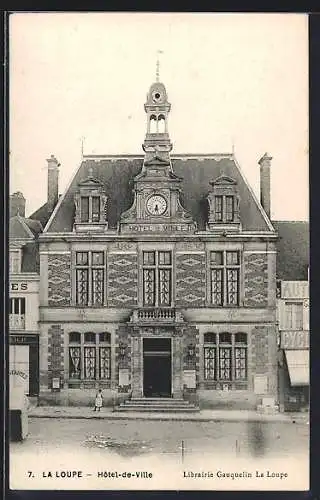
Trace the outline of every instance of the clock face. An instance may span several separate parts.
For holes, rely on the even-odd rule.
[[[161,95],[159,91],[154,91],[152,94],[152,98],[154,102],[160,102],[161,100]]]
[[[163,196],[159,195],[153,195],[147,200],[147,204],[146,205],[147,209],[150,214],[155,216],[164,214],[167,208],[167,202],[165,198]]]

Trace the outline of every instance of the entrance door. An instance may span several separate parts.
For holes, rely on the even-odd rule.
[[[167,338],[145,338],[143,341],[143,379],[144,397],[171,397],[171,339]]]

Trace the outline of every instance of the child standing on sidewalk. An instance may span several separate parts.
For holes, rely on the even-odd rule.
[[[96,395],[95,400],[95,404],[94,411],[100,411],[101,408],[103,404],[103,400],[102,391],[103,390],[99,389]]]

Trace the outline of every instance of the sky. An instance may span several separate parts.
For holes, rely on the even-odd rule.
[[[84,154],[143,154],[142,145],[146,130],[146,116],[143,107],[149,87],[155,79],[157,54],[160,49],[160,79],[165,85],[172,106],[169,119],[169,131],[174,153],[230,153],[232,148],[244,174],[259,199],[259,160],[266,151],[273,157],[271,175],[271,215],[274,220],[308,220],[308,23],[306,14],[98,13],[15,13],[10,16],[9,35],[9,107],[10,193],[22,191],[27,201],[26,210],[27,217],[47,200],[47,159],[53,153],[60,162],[59,192],[63,193],[73,174],[80,164],[82,139]]]

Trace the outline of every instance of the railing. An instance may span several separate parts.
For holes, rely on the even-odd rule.
[[[145,308],[141,308],[133,311],[131,318],[131,322],[164,322],[164,323],[180,322],[184,320],[180,312],[175,310],[174,308],[151,308],[147,307]]]
[[[21,330],[25,329],[25,315],[14,314],[10,314],[9,317],[9,329],[14,330]]]
[[[164,323],[183,322],[184,320],[182,313],[173,308],[153,308],[148,307],[144,308],[141,308],[133,311],[130,322],[157,322]]]
[[[175,318],[175,310],[173,309],[161,309],[155,308],[157,309],[142,309],[138,310],[138,319],[154,319],[167,320],[165,319],[174,320]]]

